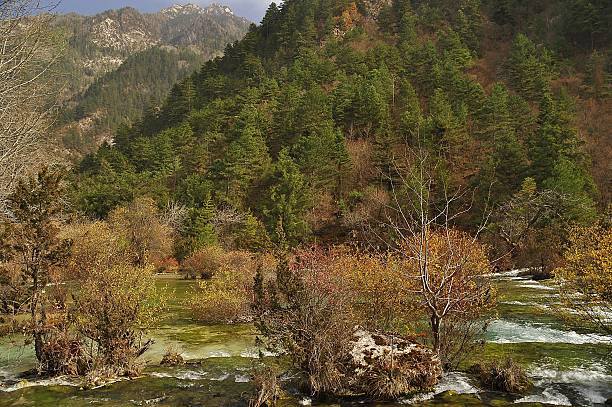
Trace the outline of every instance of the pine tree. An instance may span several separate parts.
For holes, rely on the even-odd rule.
[[[505,200],[517,189],[526,175],[527,165],[527,153],[517,138],[512,124],[509,107],[510,98],[506,88],[501,84],[496,84],[483,109],[482,116],[481,136],[490,153],[484,171],[489,174],[488,181],[493,183],[493,190],[497,200]]]
[[[178,123],[184,119],[188,113],[190,113],[196,106],[197,95],[195,86],[192,78],[187,78],[173,88],[164,107],[165,114],[164,115],[168,120],[169,124],[173,124]]]
[[[549,92],[549,84],[551,77],[550,73],[552,70],[551,61],[547,51],[539,52],[533,42],[525,34],[518,34],[513,42],[507,64],[507,68],[509,80],[513,87],[524,97],[529,100],[539,100]]]
[[[456,18],[456,30],[460,36],[463,42],[474,54],[478,53],[480,46],[480,40],[482,33],[484,20],[481,11],[481,4],[480,0],[462,0]]]
[[[402,136],[412,144],[416,142],[424,122],[419,99],[414,88],[410,82],[406,80],[401,82],[400,97],[400,101],[402,108],[402,112],[400,118],[400,132]]]
[[[183,260],[201,248],[217,244],[217,238],[214,227],[212,222],[214,217],[215,210],[210,196],[201,206],[190,209],[188,216],[184,224],[185,228],[182,232],[175,245],[175,254],[178,259]]]
[[[404,46],[408,46],[416,44],[418,36],[417,31],[417,15],[410,9],[406,9],[408,10],[403,10],[399,25],[399,42]]]
[[[576,223],[584,225],[590,225],[596,218],[597,214],[592,196],[594,188],[593,182],[586,170],[568,158],[562,156],[555,164],[551,176],[544,181],[543,187],[552,190],[565,196],[566,198],[563,203],[564,207],[559,211],[563,213],[563,218],[572,223]]]
[[[227,148],[223,157],[214,164],[212,174],[216,187],[216,197],[219,201],[236,208],[244,207],[244,201],[250,188],[256,180],[262,178],[270,163],[270,158],[262,129],[260,127],[262,123],[261,116],[257,109],[251,106],[247,106],[242,111],[238,122],[234,130],[235,134],[234,139]]]
[[[568,121],[567,113],[562,111],[561,106],[556,102],[551,94],[546,94],[543,98],[540,104],[540,112],[538,120],[538,129],[530,141],[529,149],[530,159],[532,163],[532,175],[539,184],[552,176],[556,164],[564,156],[572,158],[576,158],[578,138],[575,132]]]
[[[348,163],[348,158],[342,134],[335,129],[332,121],[328,120],[321,123],[316,131],[310,133],[306,136],[300,138],[292,150],[292,153],[300,167],[301,172],[307,177],[311,186],[317,190],[321,188],[335,188],[338,183],[342,168]]]
[[[267,196],[269,197],[263,211],[269,231],[275,243],[282,245],[288,244],[292,246],[297,245],[310,234],[310,228],[304,217],[310,206],[310,193],[307,187],[304,175],[300,172],[299,167],[290,156],[289,151],[285,149],[280,152],[277,161],[271,187]]]

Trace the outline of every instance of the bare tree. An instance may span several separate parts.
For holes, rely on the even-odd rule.
[[[53,106],[53,98],[57,95],[58,83],[51,70],[60,53],[60,47],[49,27],[52,16],[49,12],[54,6],[42,6],[38,0],[0,0],[0,211],[4,205],[7,197],[18,179],[43,162],[44,144],[48,141],[45,136]]]
[[[108,221],[114,231],[126,238],[135,257],[135,264],[142,267],[152,263],[155,264],[170,256],[172,252],[172,239],[173,231],[169,225],[165,223],[163,217],[159,212],[156,204],[153,199],[141,196],[126,206],[117,208],[109,214]]]
[[[507,245],[510,252],[514,254],[523,242],[528,233],[537,226],[541,219],[548,217],[558,217],[561,215],[557,211],[561,208],[560,204],[567,199],[560,193],[550,190],[537,191],[535,181],[531,178],[527,178],[523,183],[522,188],[510,199],[499,207],[497,211],[494,228],[498,235]]]
[[[487,277],[491,270],[484,247],[477,241],[478,236],[485,228],[489,216],[486,204],[484,219],[473,236],[457,230],[455,226],[460,217],[469,213],[473,205],[474,193],[468,189],[456,188],[453,192],[441,177],[436,178],[437,169],[434,160],[424,151],[407,149],[401,160],[394,160],[394,174],[386,179],[390,187],[390,201],[382,203],[386,212],[371,231],[375,236],[403,260],[406,278],[411,279],[416,303],[429,320],[432,344],[446,365],[454,364],[460,356],[466,352],[476,331],[474,321],[480,320],[493,303],[493,291]],[[444,332],[453,332],[453,337],[444,337]]]

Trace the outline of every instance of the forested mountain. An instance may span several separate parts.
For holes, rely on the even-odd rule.
[[[221,55],[226,44],[236,41],[245,34],[250,23],[245,19],[234,15],[230,8],[214,4],[204,8],[189,4],[172,6],[157,13],[143,14],[132,8],[109,10],[94,16],[84,16],[73,14],[58,16],[54,21],[54,26],[60,36],[66,39],[65,52],[57,68],[63,75],[67,85],[63,99],[65,103],[60,124],[66,146],[74,150],[87,151],[104,139],[108,140],[118,125],[126,120],[133,120],[141,115],[145,107],[157,105],[163,100],[174,83],[195,71],[205,61]]]
[[[474,211],[453,221],[463,229],[472,230],[489,209],[548,190],[563,196],[535,239],[543,244],[556,234],[555,224],[588,222],[610,201],[610,29],[611,3],[601,0],[568,1],[564,0],[509,1],[487,0],[286,0],[280,7],[272,3],[259,27],[252,26],[244,39],[227,47],[224,56],[205,63],[202,69],[177,84],[159,111],[151,110],[136,124],[119,129],[112,145],[105,145],[82,162],[76,175],[75,205],[91,216],[104,217],[116,206],[145,194],[155,199],[160,207],[183,206],[188,213],[175,253],[180,259],[202,246],[226,237],[218,234],[220,214],[235,213],[230,235],[233,245],[253,250],[272,243],[293,245],[312,239],[341,241],[349,237],[365,242],[369,236],[361,234],[363,223],[384,225],[384,218],[378,218],[394,195],[403,193],[394,188],[402,172],[397,159],[417,150],[430,158],[436,199],[442,200],[449,187],[475,191],[458,199],[468,206],[472,197]]]

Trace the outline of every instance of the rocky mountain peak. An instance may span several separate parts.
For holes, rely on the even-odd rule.
[[[234,15],[233,10],[229,6],[213,3],[204,8],[196,4],[189,3],[184,5],[176,4],[162,10],[160,13],[166,16],[172,18],[184,15]]]
[[[91,28],[91,39],[93,43],[103,48],[107,48],[135,52],[143,50],[157,43],[156,39],[152,35],[146,21],[138,11],[132,8],[125,8],[118,10],[110,10],[93,17]]]
[[[128,53],[139,52],[159,44],[178,46],[188,46],[192,45],[206,47],[206,39],[211,40],[218,38],[236,38],[246,31],[250,22],[244,18],[236,16],[230,7],[216,3],[211,4],[205,7],[192,3],[185,4],[175,4],[156,13],[142,13],[132,7],[127,7],[116,10],[109,10],[91,17],[74,15],[70,18],[79,21],[81,34],[98,47],[122,53]],[[68,22],[67,17],[61,21]]]
[[[171,17],[175,17],[180,15],[195,14],[204,14],[205,10],[198,5],[189,3],[183,5],[179,4],[175,4],[167,8],[161,10],[161,14]]]
[[[217,4],[218,3],[213,3],[207,7],[206,10],[207,14],[225,14],[234,15],[233,11],[229,6]]]

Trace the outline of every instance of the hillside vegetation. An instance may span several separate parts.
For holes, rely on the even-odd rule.
[[[541,255],[529,257],[529,247],[541,253],[554,236],[563,236],[568,224],[590,222],[609,200],[609,121],[605,118],[610,105],[609,31],[605,29],[611,7],[604,1],[443,1],[409,1],[289,0],[278,6],[272,3],[260,25],[252,27],[244,39],[226,48],[224,56],[206,63],[200,70],[175,86],[160,111],[149,111],[139,123],[119,129],[111,146],[105,146],[82,162],[76,175],[75,204],[88,215],[104,218],[114,207],[145,194],[155,199],[160,207],[183,207],[185,226],[175,252],[180,258],[213,241],[252,250],[272,243],[293,245],[310,240],[337,242],[350,238],[369,244],[374,232],[363,227],[385,223],[387,203],[402,192],[395,189],[414,152],[427,155],[435,178],[431,202],[442,202],[446,192],[462,188],[471,192],[456,199],[457,206],[468,205],[473,210],[452,220],[458,227],[475,233],[482,218],[489,218],[488,237],[502,253],[501,246],[522,247],[526,260],[515,251],[514,261],[545,262]],[[523,232],[507,236],[514,213],[525,226]],[[538,201],[542,216],[526,219],[526,206]],[[219,222],[230,212],[234,222],[220,233]]]

